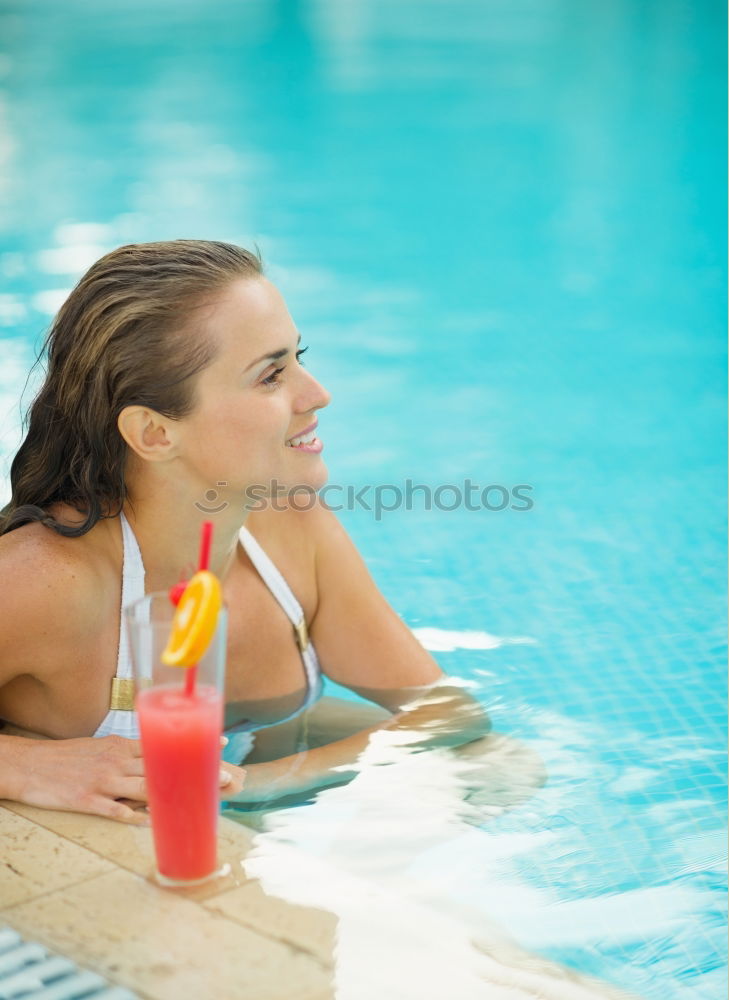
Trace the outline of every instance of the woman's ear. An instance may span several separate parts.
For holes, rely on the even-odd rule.
[[[126,406],[118,416],[117,425],[120,433],[131,450],[143,460],[155,462],[166,461],[176,454],[176,444],[173,426],[173,422],[151,409],[139,406]]]

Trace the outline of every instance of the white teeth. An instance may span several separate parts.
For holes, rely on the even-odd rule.
[[[316,438],[316,431],[312,431],[307,434],[292,439],[287,443],[292,447],[296,447],[302,444],[311,444]]]

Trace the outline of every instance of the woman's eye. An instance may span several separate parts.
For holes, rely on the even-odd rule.
[[[269,375],[261,379],[261,384],[271,387],[281,385],[280,376],[285,369],[285,365],[276,369]],[[301,357],[308,349],[309,346],[296,350],[296,359],[299,364],[302,364]]]
[[[284,370],[284,366],[276,369],[269,375],[262,379],[262,384],[268,385],[270,386],[279,384],[279,377]]]

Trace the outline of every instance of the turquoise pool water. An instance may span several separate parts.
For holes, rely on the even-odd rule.
[[[36,342],[75,278],[104,250],[122,242],[189,235],[259,243],[311,350],[306,358],[335,396],[320,422],[333,483],[347,485],[529,485],[531,510],[406,510],[341,512],[387,596],[448,670],[466,679],[488,707],[497,727],[530,742],[543,755],[551,780],[521,808],[443,831],[384,861],[424,897],[492,920],[532,950],[655,1000],[714,1000],[725,995],[725,478],[725,23],[719,3],[630,0],[585,5],[574,0],[321,0],[317,2],[97,3],[31,1],[0,8],[0,472],[4,497],[9,457],[17,441],[17,401]],[[346,863],[332,842],[334,792],[284,819],[271,836]],[[338,822],[352,844],[349,870],[360,872],[373,826],[346,824],[342,805]],[[385,877],[371,862],[366,874],[381,886]]]

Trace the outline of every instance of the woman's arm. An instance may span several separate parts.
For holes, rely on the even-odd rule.
[[[395,727],[418,731],[421,735],[438,739],[439,745],[455,745],[471,741],[485,734],[490,727],[485,711],[458,683],[449,679],[385,599],[345,530],[333,513],[318,505],[311,513],[315,543],[318,602],[310,632],[324,673],[333,680],[396,714]]]
[[[456,683],[449,680],[382,596],[351,540],[333,513],[320,506],[299,514],[301,530],[313,533],[318,597],[316,613],[308,629],[324,673],[333,680],[392,712],[392,718],[348,737],[304,753],[246,767],[246,785],[238,801],[262,800],[340,783],[356,774],[358,759],[376,732],[398,747],[412,751],[435,747],[455,747],[478,739],[488,732],[491,724],[482,706]]]
[[[4,585],[0,609],[0,705],[4,688],[20,676],[35,681],[40,705],[58,678],[59,664],[72,663],[99,626],[98,583],[67,541],[54,539],[47,530],[38,526],[18,530],[0,539],[0,579]],[[139,742],[116,737],[55,740],[30,738],[1,732],[0,737],[0,797],[38,806],[93,813],[135,823],[145,823],[145,817],[117,799],[146,800]],[[45,724],[39,709],[37,725],[40,729]],[[49,726],[59,721],[47,719]]]
[[[73,555],[70,544],[42,538],[40,528],[32,535],[22,529],[0,539],[0,580],[3,586],[0,608],[0,706],[4,687],[20,676],[37,681],[40,700],[55,684],[60,665],[71,663],[99,627],[99,585],[83,561]],[[135,824],[147,824],[147,816],[126,803],[147,801],[140,742],[116,736],[63,739],[30,738],[0,731],[0,797],[36,806],[96,814]],[[41,729],[45,723],[39,710],[36,726]],[[230,788],[238,791],[238,774]],[[46,719],[49,729],[59,720]],[[82,686],[77,697],[86,696]]]
[[[262,802],[344,783],[352,779],[360,771],[359,760],[374,736],[379,736],[389,749],[386,756],[393,761],[406,754],[436,747],[458,747],[481,738],[490,731],[490,722],[480,703],[446,681],[431,687],[427,692],[393,715],[390,719],[323,746],[267,762],[244,765],[246,770],[225,764],[240,783],[246,777],[242,792],[233,796],[223,792],[225,801]],[[377,698],[380,704],[386,699]]]

